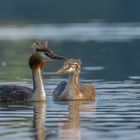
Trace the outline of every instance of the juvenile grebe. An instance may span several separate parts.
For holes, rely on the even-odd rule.
[[[64,60],[65,58],[61,56],[59,56],[54,53],[48,48],[47,43],[41,42],[35,42],[37,43],[33,43],[32,47],[34,48],[33,52],[30,57],[29,60],[29,65],[32,71],[33,79],[33,89],[28,87],[15,85],[0,85],[0,102],[5,101],[3,102],[10,101],[46,101],[46,96],[45,92],[42,78],[41,73],[42,70],[44,66],[47,59],[47,58],[57,60]]]
[[[65,62],[63,67],[56,73],[61,74],[69,74],[69,81],[65,81],[61,82],[60,83],[54,90],[53,93],[53,99],[56,100],[88,100],[95,100],[96,96],[96,93],[94,85],[90,84],[84,84],[79,82],[79,76],[81,68],[81,61],[76,59],[70,59]]]

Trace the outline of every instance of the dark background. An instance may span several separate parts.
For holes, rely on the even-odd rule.
[[[85,22],[95,20],[100,20],[106,22],[139,22],[140,20],[140,1],[138,0],[23,0],[1,0],[0,3],[0,17],[1,23],[4,22],[19,22],[24,23],[22,22],[33,23],[40,23],[44,22],[51,23],[66,23],[81,22]]]

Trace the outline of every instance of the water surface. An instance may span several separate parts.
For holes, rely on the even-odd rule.
[[[138,140],[140,136],[140,72],[139,61],[140,57],[139,53],[140,49],[140,43],[139,39],[140,35],[139,28],[139,24],[106,24],[88,23],[86,24],[73,24],[61,26],[53,25],[30,26],[23,28],[17,28],[9,27],[8,30],[5,28],[0,28],[3,32],[0,33],[0,84],[17,84],[32,87],[32,77],[31,72],[28,66],[28,60],[31,49],[30,47],[33,41],[39,37],[42,39],[48,38],[49,42],[49,47],[53,49],[56,53],[66,56],[69,58],[80,58],[82,62],[81,77],[81,82],[89,82],[96,85],[97,97],[96,101],[90,102],[82,102],[78,101],[68,102],[53,102],[51,97],[53,89],[57,86],[58,83],[68,78],[68,76],[59,76],[54,73],[62,66],[63,62],[48,62],[43,73],[45,88],[48,99],[47,103],[24,103],[20,104],[2,103],[0,105],[0,139],[5,140],[15,139],[26,140],[32,140],[36,139],[40,140],[44,139],[57,140],[55,139],[70,140],[94,140],[92,139],[98,140],[102,139],[110,140],[114,139],[119,140]],[[24,30],[29,32],[25,34]],[[48,33],[48,28],[51,31]],[[62,31],[58,36],[60,30]]]
[[[140,126],[140,117],[139,119],[140,112],[140,108],[139,95],[140,85],[137,81],[133,80],[125,81],[116,81],[118,82],[110,81],[105,81],[99,80],[93,82],[96,83],[97,91],[97,98],[96,102],[82,102],[78,101],[68,102],[53,102],[50,95],[52,90],[49,89],[45,92],[48,93],[48,103],[33,103],[25,104],[27,103],[19,104],[1,104],[0,109],[0,128],[1,132],[0,135],[1,139],[8,140],[12,138],[17,139],[25,139],[29,140],[36,139],[42,140],[43,139],[65,139],[78,140],[88,138],[89,140],[95,139],[118,139],[122,140],[127,139],[131,139],[138,140],[140,136],[139,130]],[[48,81],[48,84],[52,86],[52,82],[53,81]],[[55,86],[54,82],[53,86]]]

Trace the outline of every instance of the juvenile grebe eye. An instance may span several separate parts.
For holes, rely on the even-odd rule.
[[[77,64],[72,64],[70,65],[74,68],[77,67]]]

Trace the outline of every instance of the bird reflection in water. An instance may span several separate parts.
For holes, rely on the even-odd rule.
[[[35,101],[34,106],[34,115],[33,119],[34,117],[33,123],[33,127],[35,131],[35,140],[45,140],[47,133],[46,134],[47,129],[45,128],[45,124],[46,112],[47,106],[46,102],[38,102],[36,103]]]
[[[95,101],[70,101],[69,104],[69,121],[67,122],[62,122],[62,123],[59,127],[59,139],[66,140],[81,140],[80,123],[80,113],[85,112],[96,112],[96,105]],[[90,104],[94,105],[90,108],[89,108],[86,106]]]
[[[94,115],[96,111],[96,102],[94,101],[68,101],[70,102],[65,102],[68,106],[69,109],[68,112],[69,113],[67,117],[70,119],[67,121],[58,121],[60,122],[57,126],[57,122],[56,124],[58,129],[58,133],[54,133],[54,131],[47,129],[46,124],[47,103],[45,102],[41,102],[23,103],[23,102],[19,104],[15,103],[13,103],[11,104],[6,102],[4,105],[4,103],[0,104],[0,106],[2,109],[1,113],[2,112],[7,111],[14,112],[16,118],[19,119],[18,113],[22,113],[22,118],[20,117],[21,120],[18,120],[19,123],[15,124],[15,122],[13,122],[13,116],[11,116],[11,119],[8,115],[8,121],[10,122],[9,127],[10,129],[11,127],[11,125],[16,126],[19,128],[19,131],[16,128],[16,131],[12,132],[12,134],[16,134],[19,132],[19,135],[21,132],[20,130],[23,129],[23,124],[28,127],[25,128],[28,129],[30,128],[30,131],[25,131],[23,135],[29,136],[31,139],[36,140],[45,140],[48,138],[54,138],[62,140],[80,140],[82,136],[83,133],[80,132],[81,129],[80,124],[80,119],[84,119],[88,120],[89,119],[85,117],[89,114],[93,116],[91,117],[95,117]],[[29,117],[26,116],[29,115],[25,113],[27,112],[28,114],[29,112],[31,113]],[[57,116],[56,116],[57,118],[59,117]],[[11,136],[8,134],[7,134],[7,135]],[[27,138],[26,136],[25,140]],[[64,105],[62,102],[61,103]],[[16,116],[17,113],[17,118]],[[23,110],[23,114],[22,112]]]
[[[45,126],[45,120],[46,116],[47,104],[46,102],[31,102],[33,103],[25,102],[19,102],[21,103],[15,102],[3,102],[5,103],[0,103],[0,110],[2,114],[8,113],[8,115],[13,114],[14,114],[15,119],[16,121],[16,118],[18,123],[16,125],[14,120],[13,122],[13,115],[9,116],[5,116],[6,119],[8,117],[7,127],[11,128],[11,124],[13,127],[13,132],[11,129],[11,135],[7,132],[7,136],[10,137],[14,134],[17,135],[15,134],[21,133],[21,129],[25,130],[23,129],[25,128],[31,130],[29,131],[22,132],[22,135],[26,136],[25,138],[21,137],[21,139],[27,139],[27,136],[31,137],[31,139],[36,140],[45,140],[48,134],[49,135]],[[30,116],[27,117],[28,113],[30,113]],[[18,128],[20,129],[16,129],[16,127]],[[21,116],[22,113],[22,118]],[[23,125],[24,123],[24,127]],[[28,127],[25,127],[26,126]]]

